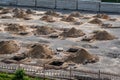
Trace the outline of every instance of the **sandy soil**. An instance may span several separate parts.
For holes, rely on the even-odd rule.
[[[31,14],[31,20],[26,20],[17,18],[7,19],[0,19],[0,24],[9,23],[15,23],[23,25],[28,25],[32,26],[34,25],[45,26],[49,25],[49,27],[56,28],[70,28],[74,27],[77,29],[81,29],[87,36],[92,34],[90,33],[94,31],[95,30],[105,30],[112,34],[113,35],[114,35],[119,38],[118,39],[103,41],[97,41],[99,40],[92,42],[85,42],[80,40],[84,37],[84,36],[76,38],[72,38],[58,39],[60,38],[54,39],[48,38],[47,36],[39,35],[37,36],[32,33],[32,30],[33,32],[34,28],[27,27],[27,32],[29,32],[29,35],[27,35],[23,36],[7,32],[8,31],[4,31],[4,28],[7,26],[1,25],[0,26],[0,41],[7,40],[15,40],[19,42],[22,46],[22,47],[18,53],[21,53],[28,50],[23,46],[26,46],[27,44],[38,43],[43,43],[47,44],[54,50],[56,50],[56,48],[61,47],[65,50],[64,51],[68,49],[73,46],[78,46],[86,48],[89,51],[93,54],[97,55],[100,57],[100,61],[96,63],[92,64],[83,65],[81,64],[77,64],[77,69],[83,69],[99,70],[108,72],[119,73],[120,75],[120,48],[120,15],[116,14],[107,14],[112,18],[118,19],[115,21],[111,21],[104,19],[99,19],[104,22],[102,23],[109,24],[107,23],[112,24],[113,28],[106,28],[101,28],[101,26],[97,24],[92,24],[88,23],[89,21],[93,19],[92,15],[96,15],[96,13],[82,12],[80,12],[83,16],[88,17],[90,17],[90,19],[76,18],[77,22],[81,22],[84,24],[78,25],[74,25],[74,22],[70,22],[60,21],[61,17],[54,17],[55,22],[49,22],[41,21],[40,19],[44,14],[45,10],[46,12],[47,10],[40,9],[34,12],[36,12],[35,14]],[[60,13],[60,15],[69,15],[72,11],[57,10],[58,13]],[[13,56],[15,54],[7,54],[7,56],[5,55],[0,55],[1,58],[0,59]],[[65,55],[61,53],[61,54],[54,56],[54,58],[61,58],[65,56]],[[12,13],[9,13],[5,14],[0,14],[0,17],[4,15],[9,15],[7,16],[14,14]],[[89,47],[83,46],[85,45],[90,45],[98,47],[99,48]],[[113,56],[109,56],[109,53],[111,53],[117,56],[115,59]],[[118,27],[116,28],[113,27]],[[31,60],[33,61],[35,60]],[[36,62],[32,62],[34,63]]]

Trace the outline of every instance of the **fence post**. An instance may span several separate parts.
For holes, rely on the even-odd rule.
[[[72,69],[71,71],[72,68],[70,66],[70,80],[72,80]]]
[[[37,8],[37,0],[35,0],[35,11]]]
[[[55,0],[55,10],[57,7],[57,0]]]
[[[101,77],[101,73],[99,69],[98,75],[98,79],[102,78]]]
[[[45,80],[45,62],[43,65],[43,71],[44,75],[43,76],[43,80]]]

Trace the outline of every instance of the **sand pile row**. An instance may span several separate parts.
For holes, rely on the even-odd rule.
[[[41,44],[37,44],[33,45],[28,53],[29,56],[33,58],[43,58],[41,59],[46,58],[51,58],[54,53],[53,52],[50,48],[45,45]]]
[[[63,33],[59,34],[64,37],[73,37],[74,38],[84,36],[85,34],[82,30],[78,30],[74,28],[69,29],[71,30],[65,31]]]
[[[37,35],[47,35],[55,32],[57,31],[53,28],[45,26],[39,26],[41,27],[37,27],[36,31],[34,31],[34,34]]]
[[[80,49],[75,53],[71,54],[66,61],[72,61],[72,62],[80,64],[80,63],[84,64],[89,63],[94,63],[98,61],[100,59],[96,56],[91,54],[86,50],[84,49]]]
[[[14,41],[1,41],[0,44],[0,54],[9,54],[18,52],[18,51],[20,48],[18,44]]]

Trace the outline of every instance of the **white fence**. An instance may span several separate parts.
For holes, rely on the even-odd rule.
[[[22,64],[8,64],[0,63],[0,71],[5,72],[14,73],[17,69],[21,69],[25,70],[26,74],[31,76],[38,77],[44,77],[53,79],[54,78],[61,79],[65,78],[63,79],[68,79],[75,78],[77,75],[77,77],[81,77],[83,78],[87,77],[87,80],[94,80],[92,79],[88,79],[91,78],[98,78],[100,80],[120,80],[120,75],[108,73],[103,72],[99,71],[94,71],[80,70],[68,69],[64,70],[62,69],[58,70],[50,69],[45,70],[43,67],[28,65]]]
[[[96,11],[103,12],[120,12],[120,3],[112,3],[102,2],[99,0],[0,0],[0,5],[9,5],[7,6],[12,5],[20,6],[33,7],[39,7],[50,8],[55,9],[53,8],[58,9],[65,9],[78,10],[82,10],[93,11],[98,12]]]

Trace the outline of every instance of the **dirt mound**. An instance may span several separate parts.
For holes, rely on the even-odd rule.
[[[46,46],[42,44],[37,44],[33,45],[28,53],[30,57],[31,56],[33,58],[51,58],[53,54],[54,54],[52,50]]]
[[[9,54],[18,52],[18,51],[20,48],[16,42],[14,41],[1,41],[0,44],[0,54]]]
[[[94,63],[98,61],[99,60],[97,56],[93,55],[90,54],[87,50],[83,49],[79,49],[76,53],[70,55],[66,61],[71,61],[75,63],[80,63],[84,64],[89,63]]]
[[[106,14],[98,14],[95,16],[93,17],[104,19],[110,19],[110,17]]]
[[[102,24],[101,27],[104,28],[111,28],[112,26],[112,24]]]
[[[24,10],[20,9],[16,9],[15,8],[13,17],[20,18],[24,18],[28,17],[28,13],[27,15],[26,12]]]
[[[47,15],[56,16],[56,17],[60,15],[56,12],[52,10],[50,10],[44,13]]]
[[[74,17],[70,16],[65,16],[60,20],[68,22],[75,22],[76,20]]]
[[[10,24],[6,25],[9,26],[5,28],[6,31],[15,32],[23,32],[27,29],[26,28],[25,26],[22,26],[18,24]]]
[[[81,17],[83,16],[79,13],[81,12],[72,12],[70,15],[70,16],[75,17]]]
[[[3,8],[0,13],[1,14],[5,14],[13,12],[10,10],[12,9],[7,8]]]
[[[31,14],[35,13],[33,10],[29,9],[27,9],[26,12],[27,14]]]
[[[55,32],[57,31],[53,28],[45,26],[41,26],[40,28],[39,26],[35,32],[34,31],[35,35],[47,35]]]
[[[85,32],[84,34],[82,30],[78,30],[74,28],[69,29],[71,30],[65,31],[63,33],[59,34],[64,37],[75,37],[73,38],[84,36],[85,34]]]
[[[112,40],[116,38],[116,37],[112,35],[106,31],[95,31],[94,34],[93,38],[97,40]]]
[[[46,15],[42,17],[39,19],[47,22],[55,22],[55,21],[52,16]]]
[[[27,57],[26,54],[22,53],[23,54],[19,54],[12,57],[11,60],[14,60],[19,61],[25,59]]]
[[[94,24],[99,24],[100,25],[104,23],[100,20],[101,19],[96,18],[90,21],[89,22],[89,23]]]

